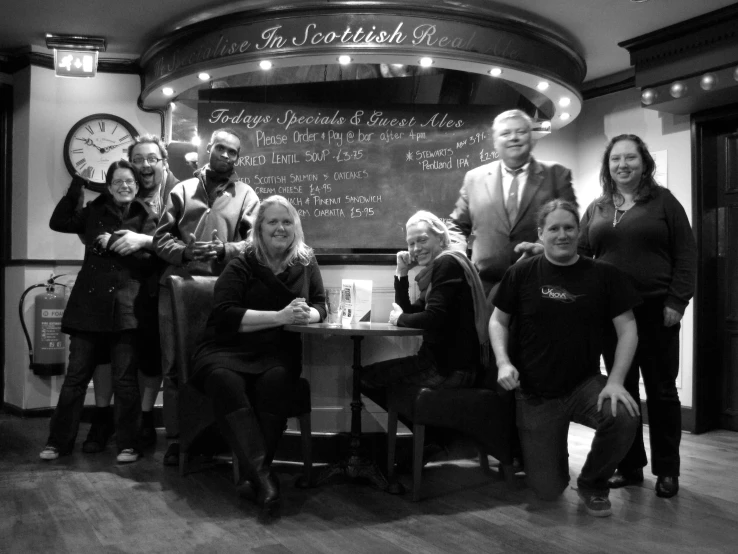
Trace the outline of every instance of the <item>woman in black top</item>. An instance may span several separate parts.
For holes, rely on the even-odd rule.
[[[152,235],[156,225],[155,215],[136,196],[140,182],[137,169],[124,159],[111,164],[106,178],[109,194],[102,194],[83,208],[78,208],[84,181],[78,178],[73,180],[69,190],[56,207],[51,217],[50,226],[53,231],[83,235],[86,246],[84,260],[63,315],[61,330],[71,336],[68,368],[57,405],[51,420],[49,437],[46,446],[40,454],[41,459],[52,460],[71,452],[76,437],[88,385],[100,357],[101,349],[108,350],[112,368],[115,403],[115,420],[119,462],[132,462],[138,459],[136,440],[140,416],[140,400],[137,376],[140,360],[140,331],[143,326],[156,326],[156,304],[148,289],[155,267],[155,256],[143,249],[129,255],[121,256],[112,251],[123,230]]]
[[[230,445],[247,471],[250,484],[256,489],[258,502],[268,514],[279,507],[279,485],[271,470],[271,463],[284,427],[301,369],[301,339],[299,334],[284,331],[283,325],[317,323],[325,318],[325,296],[321,275],[312,250],[306,245],[298,212],[284,197],[275,195],[262,202],[257,213],[252,236],[244,253],[230,262],[216,282],[214,308],[207,325],[204,338],[195,355],[193,383],[212,399],[215,415]]]
[[[603,194],[588,207],[582,220],[579,241],[579,253],[614,264],[630,276],[636,289],[642,296],[644,303],[634,308],[639,338],[638,346],[633,363],[625,381],[625,388],[639,404],[639,367],[645,384],[650,432],[652,473],[657,476],[656,494],[662,498],[677,495],[680,467],[681,407],[676,384],[679,367],[679,339],[680,321],[694,291],[696,268],[696,245],[687,216],[682,206],[669,190],[658,185],[654,180],[655,162],[642,140],[635,135],[620,135],[611,140],[604,153],[600,176]],[[641,428],[634,442],[609,484],[613,488],[643,482],[643,468],[647,462]],[[608,370],[612,364],[616,341],[614,331],[606,339],[604,357]]]

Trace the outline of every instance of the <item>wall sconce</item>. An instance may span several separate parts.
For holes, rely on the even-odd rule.
[[[46,46],[54,51],[54,64],[56,76],[69,77],[80,77],[87,78],[96,76],[98,60],[98,52],[106,50],[106,40],[101,37],[91,37],[72,35],[57,35],[46,33]]]

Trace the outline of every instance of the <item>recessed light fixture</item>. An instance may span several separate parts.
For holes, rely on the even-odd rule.
[[[166,96],[171,96],[174,94],[174,90],[170,87],[166,87],[162,88],[162,93]]]
[[[419,65],[423,67],[430,67],[434,62],[432,58],[428,57],[424,57],[419,60]]]
[[[210,75],[208,73],[202,72],[203,73],[199,73],[198,78],[202,81],[207,81],[210,79]]]
[[[404,64],[392,64],[391,63],[392,67],[398,68],[400,68],[404,67]]]
[[[569,113],[568,112],[564,112],[560,114],[560,119],[564,121],[568,120],[571,117]]]
[[[546,81],[540,81],[536,86],[536,88],[540,91],[544,91],[548,89],[549,87],[549,83]]]
[[[338,62],[342,65],[346,65],[351,63],[352,62],[352,58],[350,56],[346,55],[342,55],[338,57]]]
[[[560,107],[568,107],[571,103],[571,99],[568,97],[564,97],[560,98],[558,103]]]
[[[496,77],[500,76],[503,72],[502,68],[496,67],[489,70],[489,74],[494,77]]]
[[[632,3],[644,3],[650,0],[631,0]]]
[[[272,62],[267,60],[262,60],[264,61],[259,62],[259,67],[263,70],[268,70],[272,68],[273,66]]]

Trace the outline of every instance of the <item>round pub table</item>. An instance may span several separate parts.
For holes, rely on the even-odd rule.
[[[373,461],[363,458],[360,454],[361,432],[361,412],[362,408],[360,384],[361,360],[361,341],[368,336],[408,336],[421,335],[423,330],[415,328],[400,327],[386,323],[360,323],[333,325],[324,323],[301,325],[287,325],[283,328],[288,331],[304,334],[347,336],[353,341],[353,368],[351,414],[351,426],[348,458],[330,465],[326,471],[318,478],[318,484],[336,475],[343,475],[351,479],[364,478],[381,490],[396,494],[403,492],[403,487],[398,483],[390,484]]]

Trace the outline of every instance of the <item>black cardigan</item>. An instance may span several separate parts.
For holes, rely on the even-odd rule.
[[[278,365],[293,369],[298,375],[301,370],[301,340],[299,334],[285,331],[280,327],[245,333],[239,332],[240,323],[247,309],[266,311],[280,311],[295,298],[305,297],[307,303],[320,313],[321,320],[325,319],[325,295],[321,275],[314,256],[307,267],[297,263],[276,276],[269,268],[260,264],[253,254],[244,253],[230,262],[216,282],[213,310],[208,320],[204,337],[195,354],[194,368],[195,382],[204,376],[198,374],[204,369],[222,367],[245,373],[258,374]]]

